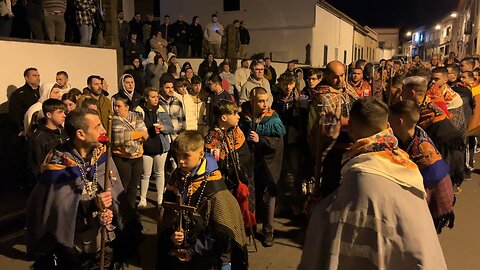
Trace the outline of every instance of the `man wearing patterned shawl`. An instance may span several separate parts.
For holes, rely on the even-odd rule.
[[[118,173],[111,157],[109,163],[112,174],[111,181],[111,188],[105,190],[103,181],[106,171],[106,147],[99,144],[99,137],[106,132],[96,111],[89,109],[78,109],[69,113],[65,122],[65,129],[71,140],[58,146],[48,154],[42,168],[42,172],[37,183],[30,196],[27,207],[27,248],[29,253],[33,255],[36,261],[32,269],[98,269],[98,258],[100,247],[100,229],[102,225],[107,225],[107,241],[113,240],[114,234],[112,223],[122,229],[125,222],[125,211],[120,212],[120,205],[118,196],[123,190],[121,182],[118,178]],[[112,253],[107,251],[105,265],[108,267]]]
[[[408,153],[412,161],[418,166],[423,178],[424,187],[427,193],[427,201],[437,232],[441,233],[443,227],[448,225],[449,228],[453,228],[455,216],[453,211],[453,207],[455,199],[453,192],[452,184],[449,173],[449,168],[434,144],[425,131],[417,125],[420,116],[420,112],[415,102],[408,100],[390,105],[389,122],[395,134],[399,141],[399,147]]]
[[[342,170],[342,185],[314,208],[310,221],[299,269],[303,270],[342,269],[387,269],[391,270],[416,269],[447,269],[445,261],[426,202],[422,178],[417,166],[410,160],[408,154],[398,148],[397,141],[387,122],[388,108],[384,103],[371,96],[354,102],[350,111],[349,134],[355,142],[344,156]]]
[[[447,84],[448,80],[448,70],[444,67],[437,67],[432,70],[432,80],[435,84],[440,90],[443,96],[448,110],[450,114],[450,119],[452,123],[464,137],[466,130],[466,124],[465,117],[463,109],[463,101],[460,95],[457,93]]]
[[[354,90],[346,86],[344,65],[338,61],[332,61],[327,66],[324,81],[318,85],[312,93],[312,100],[309,111],[307,130],[307,135],[308,143],[315,159],[315,164],[316,196],[324,197],[333,192],[338,186],[340,182],[340,167],[342,156],[351,142],[346,129],[348,122],[350,106],[359,96]]]
[[[429,136],[450,168],[450,174],[456,194],[461,191],[460,185],[462,184],[464,176],[464,152],[465,147],[462,136],[458,130],[453,125],[448,117],[430,98],[427,91],[427,82],[424,78],[417,76],[413,76],[405,79],[403,83],[404,85],[402,92],[405,100],[411,100],[417,103],[420,109],[420,118],[418,124]]]

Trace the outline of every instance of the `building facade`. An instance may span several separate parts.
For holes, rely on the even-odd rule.
[[[479,34],[480,30],[480,0],[461,0],[458,5],[456,14],[457,20],[453,25],[452,29],[454,37],[453,38],[453,43],[454,51],[462,58],[469,55],[476,55],[480,54],[480,45],[478,41]]]
[[[396,54],[400,53],[401,49],[399,39],[399,28],[373,28],[372,30],[376,32],[378,36],[378,43],[377,54],[378,58],[383,59],[389,59]]]
[[[210,20],[212,13],[218,14],[220,23],[225,27],[236,19],[245,21],[251,37],[251,42],[248,49],[248,56],[259,53],[269,56],[275,61],[286,61],[295,60],[301,63],[305,63],[320,67],[325,66],[329,61],[336,60],[349,63],[357,59],[364,58],[372,61],[377,60],[378,35],[373,29],[358,24],[352,19],[323,0],[300,0],[296,1],[280,0],[266,0],[262,1],[248,0],[241,1],[237,0],[205,0],[201,1],[181,0],[174,1],[160,1],[160,17],[169,14],[173,21],[180,13],[188,21],[194,16],[200,16],[201,23],[204,27]]]

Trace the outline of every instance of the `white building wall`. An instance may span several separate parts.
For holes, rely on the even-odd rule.
[[[365,35],[364,35],[357,30],[354,29],[353,38],[353,51],[352,53],[353,61],[356,61],[361,59],[366,60],[366,51],[365,47],[366,39]],[[362,48],[363,50],[363,55],[362,52]],[[355,52],[356,49],[356,54]]]
[[[314,12],[315,0],[265,0],[261,1],[255,0],[244,0],[240,1],[240,11],[235,11],[223,12],[223,1],[219,0],[167,0],[165,1],[160,1],[160,12],[161,18],[167,14],[171,16],[173,20],[180,14],[185,15],[186,21],[191,22],[191,18],[196,15],[200,17],[202,26],[209,22],[212,13],[217,13],[219,17],[219,22],[225,26],[231,23],[234,19],[245,20],[249,30],[266,28],[303,27],[307,26],[312,27],[314,23]]]
[[[306,45],[312,41],[312,28],[283,29],[273,30],[250,30],[251,40],[254,40],[248,48],[248,57],[255,53],[265,53],[266,57],[272,56],[272,61],[278,61],[287,62],[291,60],[297,60],[301,63],[305,63],[306,57]]]
[[[0,104],[0,112],[5,112],[7,97],[16,89],[24,85],[25,81],[23,77],[23,73],[26,68],[33,67],[37,68],[40,74],[41,84],[49,82],[55,82],[56,72],[61,70],[66,71],[69,75],[69,82],[72,87],[83,89],[86,85],[87,77],[94,74],[105,78],[109,86],[109,93],[112,95],[118,91],[117,62],[116,50],[112,49],[64,45],[58,44],[32,43],[27,41],[12,41],[0,40],[0,51],[5,52],[23,52],[21,53],[8,53],[2,54],[2,60],[9,64],[8,68],[2,69],[2,76],[0,82]]]
[[[212,13],[217,13],[219,17],[219,22],[225,27],[235,19],[244,20],[249,31],[251,39],[250,45],[248,49],[248,57],[256,53],[265,53],[266,57],[272,54],[273,61],[282,61],[297,60],[301,63],[304,63],[306,59],[306,45],[312,42],[312,28],[315,22],[314,10],[316,0],[299,0],[295,1],[285,0],[266,0],[262,1],[250,0],[245,0],[240,2],[240,11],[223,12],[223,1],[215,0],[177,0],[173,1],[160,1],[161,18],[166,14],[171,16],[173,22],[178,14],[183,14],[189,23],[191,18],[196,15],[200,16],[201,24],[204,27],[210,20]]]
[[[353,29],[353,25],[350,24],[325,10],[318,6],[315,9],[316,16],[315,14],[316,23],[313,29],[312,49],[312,53],[311,57],[312,61],[312,66],[319,67],[324,67],[324,46],[328,46],[328,53],[326,61],[327,63],[336,59],[342,62],[344,61],[344,52],[346,52],[346,63],[350,63],[352,59]],[[336,56],[336,51],[338,52]]]
[[[396,49],[399,47],[399,29],[397,28],[373,28],[373,29],[378,35],[378,42],[384,42],[384,46],[388,48],[389,47]]]

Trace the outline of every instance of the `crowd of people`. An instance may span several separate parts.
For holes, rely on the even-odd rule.
[[[138,11],[130,21],[125,20],[123,11],[117,12],[119,42],[124,51],[124,64],[131,64],[135,57],[147,59],[149,51],[154,51],[162,57],[163,61],[167,61],[167,53],[171,52],[181,57],[200,57],[211,51],[217,57],[238,58],[246,58],[250,37],[244,21],[235,20],[224,27],[218,20],[218,14],[212,14],[210,22],[202,27],[199,16],[194,16],[190,24],[185,21],[183,15],[178,15],[177,20],[172,23],[170,16],[165,14],[162,23],[151,14],[147,14],[145,19]],[[22,1],[12,0],[2,0],[0,4],[0,37],[10,37],[61,42],[70,42],[91,45],[104,46],[105,22],[105,5],[99,0],[26,0]]]
[[[480,118],[479,58],[469,57],[458,62],[453,52],[442,66],[438,60],[423,64],[417,56],[410,62],[383,60],[377,65],[360,60],[348,66],[334,60],[324,68],[298,69],[292,61],[280,75],[272,66],[270,59],[244,59],[235,71],[227,59],[218,66],[213,58],[215,48],[209,53],[196,74],[189,63],[178,63],[174,54],[169,53],[168,64],[177,68],[147,77],[147,70],[156,70],[155,64],[138,73],[131,67],[119,78],[119,91],[109,98],[107,82],[99,75],[88,76],[84,90],[70,86],[67,71],[58,71],[55,83],[40,84],[40,72],[34,67],[24,71],[25,84],[10,96],[9,115],[19,137],[25,141],[29,178],[26,185],[31,189],[27,210],[27,250],[34,260],[33,269],[93,269],[99,264],[100,228],[106,228],[107,249],[101,249],[110,268],[117,269],[134,254],[142,238],[139,210],[154,205],[158,210],[158,232],[157,269],[248,269],[249,239],[259,236],[264,248],[274,245],[274,216],[285,213],[293,217],[308,216],[310,221],[299,269],[408,269],[420,266],[426,269],[447,269],[437,235],[446,227],[453,228],[455,195],[460,193],[462,182],[471,178]],[[155,200],[147,198],[150,182],[154,185]],[[159,63],[160,55],[153,51],[153,61]]]

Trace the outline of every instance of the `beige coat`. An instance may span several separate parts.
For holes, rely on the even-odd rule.
[[[304,246],[301,262],[298,269],[305,270],[341,270],[366,269],[395,270],[417,269],[432,270],[442,270],[447,268],[443,254],[423,192],[417,188],[405,186],[390,180],[388,176],[352,169],[348,163],[342,171],[343,182],[337,191],[326,198],[314,208],[310,221]],[[417,182],[422,183],[421,176],[418,172],[420,178]],[[384,170],[384,174],[390,173]]]

